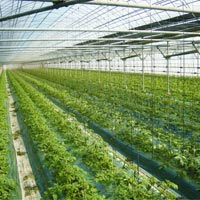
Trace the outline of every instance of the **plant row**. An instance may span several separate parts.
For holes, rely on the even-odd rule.
[[[152,159],[156,159],[162,163],[162,165],[170,167],[183,176],[192,179],[197,182],[200,174],[199,165],[199,153],[200,148],[197,142],[195,137],[190,140],[171,133],[166,133],[159,129],[154,128],[152,129],[148,129],[134,121],[134,120],[130,114],[118,112],[112,107],[111,103],[109,107],[102,101],[102,105],[96,106],[95,104],[89,103],[84,99],[75,97],[70,95],[68,91],[55,86],[37,79],[37,80],[31,77],[26,75],[21,74],[19,75],[32,84],[40,90],[44,92],[44,94],[48,95],[57,99],[65,105],[77,111],[83,115],[88,117],[90,120],[94,121],[103,127],[112,130],[114,137],[118,138],[132,146],[136,147],[139,150],[152,156]]]
[[[77,122],[73,116],[65,114],[60,110],[54,107],[56,106],[48,100],[41,94],[37,90],[33,88],[25,82],[15,74],[16,79],[32,99],[48,121],[49,125],[58,135],[66,145],[68,150],[75,156],[78,161],[82,166],[86,166],[90,173],[90,176],[93,176],[95,180],[103,186],[104,194],[105,192],[107,198],[112,199],[124,199],[139,198],[147,199],[151,198],[162,199],[166,196],[171,199],[175,198],[164,189],[164,190],[160,188],[161,192],[157,192],[152,189],[154,182],[152,178],[150,179],[138,177],[134,171],[130,172],[130,167],[126,166],[126,168],[118,167],[114,164],[113,159],[110,155],[105,143],[102,140],[89,130],[85,128],[83,129],[79,122]],[[157,183],[158,186],[161,183]]]
[[[11,149],[12,147],[11,142],[12,144],[9,126],[8,116],[7,103],[7,99],[6,84],[5,73],[4,70],[0,76],[0,199],[4,200],[11,199],[16,199],[17,192],[17,188],[18,188],[16,184],[17,176],[14,172],[16,169],[13,168],[14,164],[12,164],[16,161],[12,160],[11,160],[13,155],[11,155]]]
[[[36,107],[31,99],[15,79],[11,73],[9,73],[9,78],[12,88],[12,90],[17,100],[18,105],[18,109],[22,115],[23,124],[28,130],[27,134],[28,134],[34,145],[34,148],[36,148],[38,153],[42,159],[43,168],[49,169],[51,176],[48,187],[43,197],[45,199],[104,199],[104,196],[99,195],[97,190],[94,185],[87,180],[85,176],[85,173],[82,169],[75,165],[76,158],[72,156],[70,152],[66,151],[66,145],[59,140],[56,136],[54,132],[50,129],[46,120],[43,116],[41,112]]]
[[[124,78],[126,81],[126,87],[132,90],[142,90],[143,74],[135,73],[110,72],[105,72],[101,71],[101,72],[85,70],[68,70],[53,68],[36,68],[32,69],[28,69],[28,71],[36,73],[41,75],[44,74],[49,74],[59,76],[61,81],[67,78],[72,78],[80,81],[89,80],[93,83],[97,83],[101,82],[101,85],[105,83],[105,84],[109,84],[117,87],[124,88]],[[182,98],[183,94],[187,100],[198,100],[200,97],[199,91],[200,77],[178,76],[170,75],[169,78],[165,75],[151,74],[144,74],[144,88],[146,92],[147,92],[164,96],[168,93],[168,82],[170,89],[170,95],[177,98]],[[99,82],[99,74],[101,77]]]
[[[200,131],[199,120],[200,108],[198,99],[190,101],[186,101],[182,95],[178,100],[176,96],[162,95],[161,93],[156,95],[151,92],[143,91],[133,88],[131,86],[125,89],[122,85],[118,87],[108,83],[104,82],[100,84],[96,82],[97,78],[97,74],[93,73],[93,81],[86,79],[82,80],[80,75],[75,77],[70,76],[64,77],[59,74],[59,70],[50,71],[38,70],[34,71],[32,68],[32,70],[28,70],[28,72],[36,75],[46,79],[52,81],[59,83],[65,86],[68,91],[73,95],[77,96],[81,96],[87,100],[94,101],[97,105],[98,100],[111,103],[118,107],[118,110],[124,110],[120,108],[127,108],[133,115],[135,119],[139,123],[143,122],[143,125],[147,125],[152,126],[152,120],[155,127],[161,128],[166,131],[186,137],[190,138],[192,134]],[[193,97],[196,98],[196,91],[193,87],[192,93]],[[62,74],[67,73],[63,71]],[[162,85],[162,82],[159,83]]]

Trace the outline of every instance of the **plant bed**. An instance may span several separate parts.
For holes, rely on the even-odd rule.
[[[196,169],[196,173],[191,174],[187,167],[187,166],[192,164],[193,160],[188,160],[189,163],[183,162],[182,163],[182,159],[177,159],[180,153],[183,158],[191,155],[191,149],[194,146],[198,149],[200,145],[196,142],[196,138],[193,138],[194,145],[192,147],[191,144],[191,140],[184,138],[176,136],[176,135],[163,132],[158,129],[153,128],[153,130],[147,130],[143,127],[137,124],[133,121],[128,121],[131,120],[120,115],[120,113],[112,114],[112,109],[106,109],[106,113],[101,111],[105,108],[100,109],[94,106],[93,107],[89,104],[84,101],[81,102],[80,99],[77,99],[68,95],[68,92],[61,91],[46,84],[44,85],[39,81],[32,79],[30,80],[34,83],[36,88],[42,91],[47,95],[52,96],[61,101],[65,105],[69,108],[70,107],[82,114],[87,116],[91,121],[95,121],[97,123],[102,127],[112,130],[113,136],[127,143],[141,151],[145,153],[150,153],[152,152],[154,159],[162,161],[163,165],[167,165],[175,168],[177,172],[183,175],[184,172],[184,177],[191,176],[192,179],[196,179],[198,182],[198,172],[199,174],[198,166],[193,165],[192,167],[195,172]],[[195,154],[193,159],[195,159],[199,155]],[[124,126],[124,120],[128,124]],[[185,147],[183,152],[182,143]],[[130,128],[134,130],[130,133]],[[107,112],[111,113],[109,116]],[[113,122],[115,127],[114,128],[112,122]],[[109,117],[109,121],[107,120]]]
[[[70,108],[63,104],[57,100],[51,97],[49,97],[53,102],[66,112],[69,113],[73,113],[79,121],[83,122],[88,124],[88,128],[90,128],[103,138],[104,142],[105,141],[112,146],[112,148],[119,152],[123,155],[129,160],[132,161],[145,170],[156,177],[160,180],[169,180],[178,185],[178,189],[177,192],[182,195],[188,198],[195,199],[199,197],[200,193],[197,185],[192,183],[181,177],[176,173],[172,170],[168,168],[162,167],[162,164],[153,160],[148,156],[143,153],[138,151],[131,146],[114,137],[112,132],[103,128],[94,122],[90,121],[89,119]]]
[[[16,200],[21,198],[21,194],[19,184],[18,186],[19,181],[17,172],[16,159],[13,145],[11,135],[10,124],[8,110],[7,92],[6,89],[6,78],[5,71],[3,71],[0,76],[0,197],[2,200],[6,200],[10,199],[12,200]]]
[[[117,196],[117,194],[121,196],[123,191],[117,191],[115,187],[118,185],[115,183],[120,181],[121,186],[125,188],[126,183],[125,183],[124,179],[120,180],[116,179],[114,174],[125,176],[126,176],[134,186],[135,180],[131,178],[128,174],[125,175],[123,171],[119,168],[115,168],[112,163],[112,161],[106,154],[104,148],[103,142],[99,139],[93,139],[94,135],[88,138],[86,132],[82,133],[82,129],[72,117],[65,119],[67,117],[62,111],[58,109],[51,103],[41,94],[36,90],[32,88],[19,78],[15,75],[16,79],[32,99],[43,114],[48,121],[48,125],[52,128],[52,130],[56,131],[60,134],[60,138],[65,140],[60,140],[65,143],[67,147],[67,151],[71,151],[73,148],[75,154],[81,158],[82,162],[90,168],[95,176],[95,177],[99,182],[110,186],[108,187],[109,191],[112,187],[114,192],[110,193],[110,194]],[[144,193],[138,189],[139,190],[134,192],[141,195],[145,195]],[[152,195],[159,197],[160,194],[152,193]],[[126,195],[130,195],[130,191],[126,191]],[[146,195],[150,195],[149,193],[148,191]],[[148,185],[148,178],[146,183]],[[81,133],[78,133],[80,129]],[[144,189],[146,187],[144,184]],[[113,174],[113,176],[110,175]],[[143,182],[140,183],[143,184]]]
[[[35,155],[40,155],[40,158],[42,158],[42,169],[46,168],[50,170],[52,179],[48,181],[48,186],[45,190],[43,197],[44,199],[58,198],[81,199],[81,198],[92,199],[104,199],[104,196],[99,195],[98,192],[94,186],[84,178],[83,174],[84,174],[83,170],[73,165],[75,158],[68,152],[67,152],[64,144],[60,143],[48,126],[45,119],[42,116],[31,100],[20,86],[9,72],[9,78],[16,96],[18,104],[18,109],[20,110],[23,122],[26,126],[28,131],[28,139],[31,139],[25,144],[30,144],[31,140],[32,143],[30,147],[34,147],[38,153]],[[27,107],[26,105],[30,105]]]

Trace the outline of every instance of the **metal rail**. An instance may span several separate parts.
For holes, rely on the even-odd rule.
[[[200,10],[186,8],[182,8],[174,7],[164,6],[149,4],[136,3],[132,2],[127,2],[120,0],[94,0],[96,1],[87,2],[86,4],[100,5],[113,6],[127,7],[132,8],[138,8],[154,10],[172,11],[177,12],[185,13],[189,13],[200,14]]]
[[[98,32],[113,33],[117,33],[115,32],[122,33],[139,33],[150,34],[150,35],[154,34],[158,34],[175,35],[179,35],[196,36],[200,36],[200,33],[198,32],[173,31],[164,31],[146,30],[135,30],[115,29],[93,29],[75,28],[18,28],[2,27],[1,26],[0,31],[22,31],[20,32],[29,31],[35,31],[50,32],[54,31],[57,32],[61,31],[65,32],[93,32],[100,33]]]
[[[133,39],[129,38],[125,38],[114,37],[110,38],[51,38],[31,39],[0,39],[0,42],[34,42],[57,41],[88,41],[92,40],[97,41],[130,41],[134,42],[141,41],[160,42],[164,42],[169,41],[167,42],[184,43],[182,42],[190,44],[195,41],[195,42],[200,41],[200,39],[191,40],[185,39],[187,40],[180,39],[182,40],[172,39],[155,39],[137,38]]]
[[[51,38],[47,39],[46,38],[42,39],[0,39],[0,42],[27,42],[44,41],[87,41],[91,40],[100,41],[149,41],[162,42],[160,41],[166,42],[166,40],[162,39],[142,39],[144,38],[138,39],[122,38]],[[173,39],[169,39],[169,41],[174,41]]]

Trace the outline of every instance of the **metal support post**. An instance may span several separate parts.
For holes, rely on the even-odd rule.
[[[144,92],[145,86],[145,81],[144,83],[145,78],[144,73],[145,68],[144,63],[144,50],[142,46],[142,59],[141,57],[142,63],[142,89]]]
[[[199,62],[199,56],[200,54],[198,54],[197,59],[197,76],[199,76],[200,69]]]
[[[123,64],[124,78],[124,87],[127,88],[126,79],[126,60],[123,60]]]
[[[170,77],[169,74],[170,76],[169,63],[170,57],[168,56],[169,54],[169,41],[167,41],[167,56],[165,58],[167,61],[167,91],[169,96],[170,94]]]
[[[169,64],[169,60],[170,58],[165,59],[167,60],[167,91],[169,96],[170,94],[170,78],[169,73],[170,75]]]
[[[98,78],[99,84],[101,82],[100,79],[100,61],[99,60],[97,61],[98,65]]]
[[[83,61],[80,61],[81,71],[81,75],[83,80]]]

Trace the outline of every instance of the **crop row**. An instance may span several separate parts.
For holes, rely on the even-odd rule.
[[[62,89],[54,84],[48,83],[44,81],[36,79],[26,75],[21,74],[20,76],[22,77],[42,91],[46,94],[57,99],[65,105],[76,110],[83,115],[88,117],[90,120],[94,121],[103,127],[113,131],[114,136],[144,152],[152,155],[154,159],[161,161],[164,166],[166,165],[172,168],[176,171],[183,176],[189,177],[194,180],[198,182],[198,178],[200,173],[199,168],[199,145],[196,141],[195,137],[190,140],[186,139],[174,134],[163,132],[162,130],[156,129],[150,130],[141,125],[134,121],[131,115],[123,114],[114,110],[111,103],[109,107],[102,100],[102,104],[98,106],[94,103],[88,102],[80,96],[79,98],[73,96],[66,90]]]
[[[13,156],[11,151],[12,145],[10,133],[7,109],[7,99],[6,84],[5,73],[4,70],[0,76],[0,199],[5,200],[15,198],[17,194],[16,188],[16,178],[17,178],[14,167],[14,162],[16,161],[10,161]]]
[[[130,169],[127,165],[127,169],[123,169],[113,164],[113,159],[109,156],[109,152],[106,147],[106,144],[98,137],[91,133],[88,129],[83,131],[79,123],[71,116],[64,114],[60,109],[54,109],[55,105],[50,102],[40,93],[25,82],[15,74],[15,77],[17,81],[36,104],[38,109],[40,109],[44,117],[48,120],[48,124],[51,128],[57,132],[59,139],[60,137],[67,147],[68,151],[73,154],[81,165],[87,166],[87,171],[89,171],[91,176],[94,176],[95,180],[99,182],[103,186],[105,195],[107,193],[107,198],[116,199],[120,199],[124,198],[126,199],[143,197],[144,198],[151,198],[162,199],[164,194],[169,196],[167,198],[173,199],[173,195],[170,196],[165,192],[160,193],[153,191],[151,183],[152,179],[148,180],[149,179],[142,180],[140,177],[140,182],[138,182],[138,178],[129,173]]]
[[[191,137],[195,138],[198,134],[200,130],[199,122],[199,118],[200,110],[199,101],[190,101],[192,102],[185,101],[184,97],[178,99],[172,96],[152,95],[154,94],[150,93],[115,87],[109,84],[101,83],[103,84],[97,84],[88,80],[82,80],[80,76],[76,76],[76,78],[68,76],[63,79],[63,74],[60,78],[59,70],[54,70],[55,75],[50,68],[50,71],[46,70],[46,75],[44,70],[38,70],[34,71],[33,69],[28,71],[28,73],[34,74],[45,79],[50,80],[58,83],[65,86],[68,92],[72,95],[76,97],[81,97],[85,99],[89,102],[93,101],[96,105],[100,100],[100,105],[103,100],[104,104],[110,103],[115,106],[115,110],[122,112],[127,112],[134,117],[134,120],[141,124],[150,128],[153,126],[155,128],[163,129],[163,131],[171,133],[178,134],[183,137],[190,139]],[[94,78],[95,80],[95,72],[93,72]],[[193,89],[193,93],[197,92]],[[194,98],[196,96],[193,94]],[[162,82],[159,84],[162,85]]]
[[[17,100],[18,108],[22,114],[23,121],[25,126],[27,127],[29,136],[42,159],[43,168],[49,169],[51,176],[48,187],[44,195],[44,199],[55,199],[59,198],[72,199],[103,199],[103,196],[98,195],[98,192],[94,186],[86,180],[84,171],[75,165],[74,164],[76,159],[66,150],[66,146],[57,138],[54,132],[50,129],[46,120],[41,113],[34,104],[30,97],[26,93],[23,89],[15,79],[11,73],[9,73],[9,79],[12,86],[12,90]]]
[[[49,74],[59,76],[61,81],[65,79],[70,77],[76,81],[81,81],[88,80],[92,83],[99,83],[99,74],[101,75],[100,80],[101,85],[108,84],[112,85],[117,87],[124,88],[124,78],[126,81],[126,88],[133,90],[137,90],[142,91],[142,78],[143,78],[142,74],[136,73],[126,73],[126,74],[119,72],[102,72],[82,70],[69,70],[45,68],[35,68],[33,69],[28,69],[29,72],[37,73],[41,75]],[[170,75],[168,80],[167,75],[149,74],[144,74],[144,90],[147,92],[164,96],[168,93],[167,87],[168,85],[168,81],[169,79],[170,94],[167,94],[177,98],[182,98],[184,95],[187,100],[198,100],[200,97],[199,91],[198,93],[200,82],[200,78],[198,77],[176,76]]]
[[[179,134],[184,137],[190,137],[194,133],[200,132],[199,122],[199,118],[200,110],[199,101],[197,97],[195,87],[191,91],[193,99],[189,101],[186,101],[185,96],[178,97],[175,95],[168,95],[160,93],[156,95],[152,93],[153,89],[150,92],[138,90],[137,88],[133,88],[132,85],[125,89],[123,88],[122,84],[117,87],[116,86],[106,82],[100,84],[96,81],[97,79],[97,74],[92,73],[94,82],[87,79],[82,80],[80,75],[75,77],[69,76],[65,77],[59,73],[65,74],[66,72],[59,70],[45,70],[38,70],[34,71],[33,69],[28,71],[29,73],[34,74],[45,79],[56,82],[65,86],[73,95],[78,96],[81,94],[83,98],[87,98],[87,100],[94,101],[98,104],[98,100],[111,103],[120,108],[125,108],[134,115],[135,119],[139,123],[143,122],[143,125],[147,125],[152,126],[152,122],[155,127],[161,128],[166,131],[174,133]],[[159,85],[163,85],[161,81]],[[106,75],[105,71],[103,75]],[[87,95],[90,95],[89,99]]]

